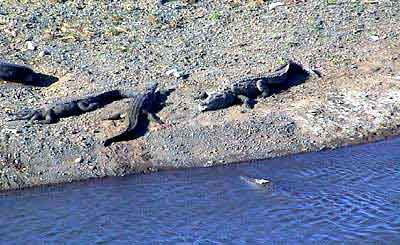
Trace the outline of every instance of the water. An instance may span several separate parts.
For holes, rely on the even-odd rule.
[[[389,141],[331,151],[293,156],[254,164],[214,168],[164,172],[155,174],[98,180],[53,187],[46,187],[0,194],[0,243],[50,243],[87,244],[102,243],[191,244],[260,244],[276,242],[293,243],[305,242],[326,243],[341,241],[360,243],[371,243],[400,244],[400,138]],[[268,188],[257,188],[247,184],[241,179],[240,175],[268,178],[273,184]]]

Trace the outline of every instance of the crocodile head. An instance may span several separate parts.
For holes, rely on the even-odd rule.
[[[228,90],[226,90],[222,92],[214,92],[210,94],[209,94],[207,98],[200,102],[199,106],[199,110],[203,112],[203,111],[207,111],[220,109],[228,107],[234,104],[236,97],[233,93]]]

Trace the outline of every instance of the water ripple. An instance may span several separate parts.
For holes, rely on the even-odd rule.
[[[298,243],[307,241],[319,243],[334,242],[355,242],[400,243],[400,138],[389,141],[331,151],[287,157],[249,165],[244,164],[227,167],[166,172],[147,175],[91,181],[61,186],[36,188],[31,190],[1,194],[0,210],[0,243],[87,243],[106,244],[110,243],[187,244],[261,244],[268,242]],[[247,184],[238,177],[242,175],[271,179],[272,184],[266,189]]]

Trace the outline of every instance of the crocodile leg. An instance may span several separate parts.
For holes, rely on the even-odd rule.
[[[10,121],[27,120],[32,121],[30,122],[37,120],[42,120],[45,118],[42,111],[35,110],[31,111],[29,111],[25,110],[25,111],[20,112],[16,114],[10,114],[14,116],[14,118],[7,120]]]
[[[267,98],[270,94],[270,93],[269,89],[268,91],[262,91],[261,97],[263,98]]]
[[[46,111],[44,116],[44,120],[41,122],[45,124],[50,124],[54,123],[58,121],[58,119],[55,113],[51,108],[50,110]],[[32,120],[39,120],[36,118],[32,117],[31,121]]]
[[[98,103],[95,102],[91,103],[82,102],[78,102],[77,104],[79,109],[83,111],[84,112],[92,111],[93,110],[97,108],[98,107]]]
[[[22,112],[9,114],[15,117],[9,120],[10,121],[27,120],[32,118],[35,114],[36,113],[35,111],[31,112],[33,111],[27,112],[29,111],[24,111]]]
[[[40,112],[36,111],[32,113],[29,118],[26,119],[29,119],[30,122],[32,122],[36,120],[41,120],[45,118],[43,116]]]
[[[241,103],[243,103],[246,108],[251,109],[253,108],[255,103],[254,99],[252,99],[246,96],[242,95],[237,95],[237,97]]]
[[[270,94],[270,88],[268,84],[262,79],[261,79],[256,82],[257,89],[260,91],[261,95],[261,97],[264,98],[268,97]]]
[[[118,111],[114,112],[110,113],[112,114],[106,115],[101,116],[101,120],[119,120],[125,117],[126,116],[126,112]]]
[[[145,111],[142,112],[145,114],[146,114],[149,121],[152,122],[156,123],[161,125],[165,123],[154,113],[149,112]]]

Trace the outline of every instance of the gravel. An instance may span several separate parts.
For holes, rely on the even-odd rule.
[[[0,3],[0,48],[1,58],[9,62],[29,65],[38,72],[56,76],[59,80],[47,87],[34,87],[0,82],[0,189],[13,189],[45,184],[51,184],[97,177],[122,175],[185,167],[202,167],[275,157],[283,155],[329,148],[381,139],[398,133],[400,114],[400,86],[396,77],[400,74],[399,33],[400,6],[394,1],[383,1],[373,4],[339,2],[335,5],[329,5],[324,1],[280,1],[285,4],[272,9],[269,1],[170,1],[162,5],[157,1],[33,1],[29,4],[6,0]],[[158,114],[166,125],[161,126],[150,124],[148,133],[139,139],[115,144],[107,148],[101,147],[100,141],[120,130],[121,122],[100,121],[101,110],[74,117],[62,119],[58,124],[42,125],[22,121],[8,122],[9,114],[25,108],[32,108],[59,100],[117,88],[142,90],[155,80],[163,87],[177,87],[176,91],[169,97],[167,106]],[[302,84],[275,93],[266,99],[259,99],[253,111],[239,105],[223,110],[201,113],[197,109],[199,100],[193,98],[203,93],[225,88],[244,76],[256,75],[275,70],[286,57],[322,73],[322,78],[313,77]],[[174,68],[188,76],[167,75],[166,72]]]

